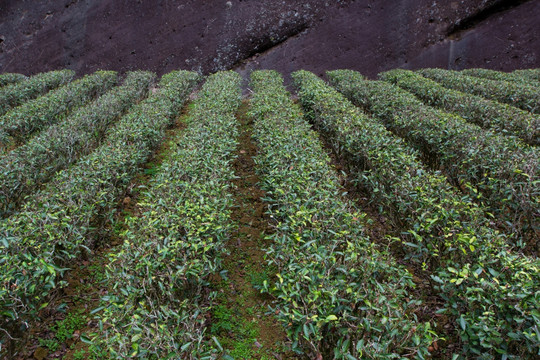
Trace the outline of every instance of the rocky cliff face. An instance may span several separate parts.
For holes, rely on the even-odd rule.
[[[235,68],[241,71],[258,68],[273,68],[287,73],[303,67],[320,73],[327,69],[354,68],[370,76],[388,68],[431,66],[454,68],[477,66],[505,70],[527,67],[540,67],[540,29],[537,25],[540,15],[540,0],[443,0],[313,0],[309,1],[219,0],[5,0],[0,3],[0,72],[18,72],[29,74],[60,68],[71,68],[81,74],[103,69],[125,71],[133,69],[149,69],[161,73],[178,68],[199,70],[206,73],[222,69]]]

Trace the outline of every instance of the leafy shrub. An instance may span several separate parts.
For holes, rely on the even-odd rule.
[[[43,94],[62,85],[66,84],[72,80],[75,74],[72,70],[62,70],[60,71],[53,71],[45,73],[41,73],[16,83],[4,86],[5,87],[0,88],[0,115],[4,115],[9,109],[20,105],[27,101]]]
[[[132,179],[136,176],[138,169],[151,155],[152,151],[162,140],[166,129],[171,123],[198,80],[198,75],[190,72],[174,72],[163,77],[156,92],[144,101],[137,105],[112,128],[107,133],[103,145],[71,167],[58,173],[42,190],[30,196],[20,212],[0,222],[0,307],[2,335],[16,333],[27,326],[26,320],[35,316],[53,290],[64,286],[63,276],[76,259],[93,248],[96,240],[105,236],[107,224],[113,222],[116,205]]]
[[[519,77],[524,79],[538,82],[539,83],[535,86],[540,86],[540,69],[524,69],[520,70],[515,70],[512,74]]]
[[[474,68],[470,69],[465,69],[460,72],[468,76],[472,76],[487,79],[501,81],[509,81],[531,86],[540,86],[540,83],[537,81],[529,79],[519,75],[519,73],[510,73],[479,68]]]
[[[35,133],[41,131],[52,124],[62,121],[71,110],[83,105],[106,92],[117,82],[117,77],[115,72],[109,72],[99,71],[92,75],[88,75],[78,80],[50,92],[45,95],[34,100],[29,101],[22,105],[10,111],[0,119],[0,145],[5,147],[13,142],[19,145],[25,141]]]
[[[213,295],[204,287],[210,275],[219,272],[227,238],[232,228],[231,211],[233,200],[229,191],[234,174],[231,164],[237,144],[238,129],[235,114],[241,99],[241,77],[235,72],[219,72],[209,77],[199,94],[189,115],[188,127],[158,171],[139,205],[141,215],[126,219],[128,230],[123,234],[124,244],[119,252],[114,255],[106,275],[114,288],[113,293],[104,298],[106,307],[101,318],[106,333],[97,335],[95,341],[105,347],[114,358],[172,358],[193,359],[210,358],[211,347],[204,342],[204,326],[209,300]]]
[[[315,75],[302,72],[293,75],[301,85],[300,98],[316,123],[330,133],[337,148],[356,161],[359,171],[357,175],[358,182],[374,192],[384,192],[378,199],[396,216],[404,217],[408,223],[404,229],[413,235],[409,241],[413,251],[439,239],[444,247],[427,255],[436,257],[439,265],[432,273],[432,286],[446,302],[442,311],[452,317],[461,337],[463,354],[470,358],[488,359],[498,354],[517,356],[531,356],[539,351],[540,341],[537,337],[540,319],[536,308],[540,295],[537,290],[540,286],[539,259],[513,253],[500,234],[486,226],[481,210],[467,199],[462,199],[441,183],[430,181],[430,174],[417,165],[413,167],[406,151],[398,153],[396,144],[366,116],[324,85]],[[388,117],[392,110],[396,119],[406,119],[403,109],[398,105],[407,98],[397,96],[391,85],[381,85],[382,92],[373,91],[378,83],[364,81],[359,74],[347,70],[327,73],[333,83],[356,101],[361,98],[372,110],[384,108]],[[422,118],[426,113],[417,107],[414,102],[408,102],[409,110]],[[429,236],[424,232],[430,229],[437,230]]]
[[[346,359],[369,358],[398,358],[407,353],[412,357],[421,359],[429,355],[427,348],[437,337],[430,329],[429,324],[420,323],[411,312],[420,303],[408,294],[408,290],[413,284],[410,274],[395,262],[387,252],[377,249],[364,232],[365,215],[360,213],[342,197],[338,178],[316,134],[302,118],[301,110],[293,104],[283,86],[281,77],[275,72],[253,72],[251,78],[251,86],[254,91],[250,114],[256,119],[254,135],[260,150],[255,162],[262,178],[261,186],[266,193],[270,216],[275,219],[275,232],[271,237],[274,243],[267,251],[268,260],[279,270],[272,283],[264,281],[264,289],[278,298],[279,304],[274,310],[294,341],[304,346],[314,358],[319,354],[326,358]]]
[[[25,197],[44,183],[58,171],[77,161],[80,157],[88,154],[98,146],[103,139],[103,135],[109,126],[119,119],[134,103],[146,97],[149,91],[149,87],[154,80],[155,74],[148,72],[130,72],[123,85],[112,90],[67,118],[64,122],[51,127],[22,146],[12,151],[0,160],[0,216],[4,217],[15,209]]]
[[[479,202],[484,204],[490,212],[505,220],[500,226],[506,226],[509,233],[519,232],[533,247],[538,224],[534,219],[540,215],[540,168],[539,164],[540,155],[537,149],[526,145],[514,138],[502,136],[468,123],[460,117],[437,110],[425,105],[409,92],[384,82],[368,81],[356,72],[344,70],[328,73],[331,83],[354,103],[362,107],[384,122],[387,127],[400,136],[408,140],[410,144],[422,152],[424,161],[434,168],[441,168],[453,184]]]
[[[395,69],[378,75],[381,79],[396,85],[412,93],[425,103],[459,115],[464,119],[485,128],[490,128],[505,135],[516,135],[531,145],[540,145],[540,116],[521,110],[509,105],[496,102],[477,96],[446,88],[434,81],[408,70]]]
[[[15,73],[3,73],[5,74],[0,74],[0,87],[11,84],[20,82],[21,81],[27,79],[27,77],[21,74]]]
[[[481,96],[486,98],[504,103],[538,114],[540,114],[540,92],[537,87],[519,83],[486,79],[479,78],[465,75],[456,71],[437,69],[424,69],[417,71],[422,75],[438,82],[444,86],[452,89]]]
[[[372,203],[384,205],[398,228],[404,228],[408,233],[404,240],[411,246],[409,250],[410,256],[421,262],[431,261],[431,267],[437,267],[441,261],[469,261],[475,258],[474,251],[469,248],[477,246],[479,237],[488,237],[499,245],[504,244],[505,237],[487,227],[489,224],[482,210],[468,199],[457,194],[444,176],[426,169],[419,159],[418,153],[407,145],[402,139],[395,136],[381,124],[363,113],[335,90],[331,88],[313,74],[308,72],[297,72],[293,74],[302,104],[311,121],[328,136],[335,150],[352,165],[357,183],[370,195]]]

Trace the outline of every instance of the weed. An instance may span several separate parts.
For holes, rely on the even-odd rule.
[[[55,352],[58,349],[60,344],[59,343],[56,339],[42,339],[40,338],[39,340],[39,344],[41,347],[49,349],[51,352]]]

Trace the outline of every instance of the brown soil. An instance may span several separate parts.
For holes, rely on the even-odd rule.
[[[73,359],[74,352],[87,349],[87,345],[79,339],[82,335],[97,331],[97,324],[90,312],[100,306],[100,299],[108,293],[110,284],[107,284],[103,275],[109,262],[108,256],[123,242],[118,234],[124,230],[124,219],[129,216],[136,216],[139,212],[137,204],[143,190],[143,186],[148,184],[161,164],[169,155],[171,146],[183,133],[185,126],[184,120],[188,115],[190,106],[186,105],[171,128],[167,130],[164,140],[154,152],[148,162],[141,168],[141,172],[136,176],[128,187],[124,196],[119,202],[115,221],[116,227],[109,228],[107,232],[108,237],[101,239],[96,248],[88,259],[80,262],[66,275],[67,286],[51,295],[48,306],[41,311],[39,322],[30,325],[30,331],[26,338],[20,343],[12,356],[5,355],[7,359],[21,360],[26,359]],[[40,339],[53,339],[55,335],[53,327],[58,322],[73,314],[77,314],[85,319],[86,324],[73,332],[72,338],[60,343],[57,350],[53,352],[40,344]]]
[[[257,277],[269,273],[263,248],[270,245],[266,236],[271,232],[269,220],[265,214],[266,206],[262,200],[264,193],[258,186],[259,179],[255,172],[255,164],[253,159],[258,151],[251,137],[253,120],[247,117],[248,102],[244,101],[237,114],[241,132],[239,140],[238,155],[233,164],[235,175],[233,195],[236,204],[231,217],[238,226],[232,235],[228,243],[229,254],[223,263],[229,278],[221,286],[218,305],[225,306],[234,313],[235,318],[234,323],[249,329],[255,336],[251,344],[251,354],[248,349],[241,358],[239,349],[248,339],[243,329],[234,329],[226,334],[221,333],[220,338],[223,346],[234,358],[265,359],[296,359],[297,357],[287,351],[289,341],[283,328],[268,311],[268,306],[273,302],[273,298],[260,292],[254,286]]]

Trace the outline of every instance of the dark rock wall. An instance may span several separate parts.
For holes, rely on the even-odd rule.
[[[447,38],[426,49],[410,59],[409,63],[400,65],[407,68],[432,67],[445,67],[451,69],[461,69],[475,67],[492,68],[498,70],[509,71],[519,68],[527,68],[540,67],[540,1],[529,1],[513,8],[493,14],[471,27],[453,33]]]
[[[373,78],[379,72],[398,67],[410,68],[435,67],[458,69],[473,67],[482,67],[508,71],[517,68],[540,67],[540,0],[522,2],[516,1],[520,5],[512,7],[503,7],[497,12],[497,5],[506,1],[459,1],[401,0],[385,1],[355,1],[346,8],[329,11],[323,21],[312,28],[263,54],[248,60],[239,70],[246,71],[262,68],[275,68],[286,74],[302,67],[322,75],[325,70],[344,68],[356,69]],[[459,24],[489,8],[495,9],[483,20],[461,30]]]
[[[133,69],[147,69],[162,73],[178,68],[199,70],[205,73],[221,69],[234,68],[244,71],[259,68],[273,68],[285,72],[306,68],[320,73],[326,69],[353,68],[371,76],[382,70],[400,66],[406,67],[431,66],[458,68],[476,66],[507,70],[524,67],[540,67],[540,28],[537,24],[540,17],[540,0],[521,1],[493,0],[348,0],[336,1],[310,0],[269,1],[261,0],[39,0],[0,0],[0,72],[18,72],[29,74],[60,68],[71,68],[81,74],[103,69],[125,71]]]

